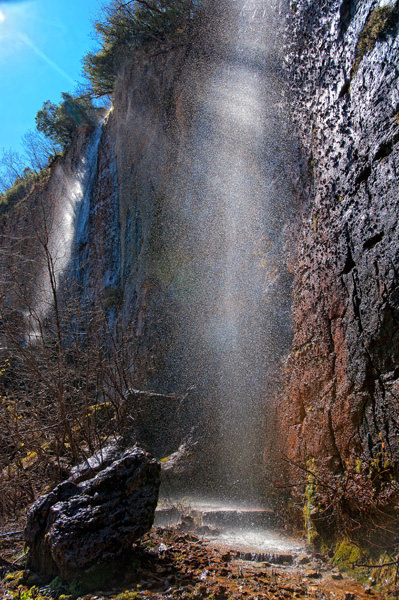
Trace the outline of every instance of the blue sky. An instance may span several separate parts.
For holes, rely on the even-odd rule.
[[[93,31],[93,21],[99,14],[101,6],[105,4],[105,0],[0,0],[0,154],[3,149],[21,151],[21,138],[27,131],[35,128],[35,115],[46,100],[58,103],[61,98],[61,92],[74,92],[79,81],[83,80],[81,73],[83,55],[96,47]]]

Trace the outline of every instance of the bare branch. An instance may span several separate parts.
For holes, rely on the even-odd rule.
[[[156,6],[146,0],[130,0],[127,2],[121,3],[118,8],[124,8],[130,5],[134,2],[137,4],[144,6],[150,10],[159,14],[164,15],[163,11],[161,10]]]

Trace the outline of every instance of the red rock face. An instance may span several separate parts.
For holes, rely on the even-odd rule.
[[[302,179],[302,189],[305,193],[296,253],[292,268],[294,275],[293,305],[294,339],[286,370],[286,382],[279,409],[279,423],[284,452],[290,461],[288,468],[290,483],[303,482],[296,493],[299,498],[303,492],[307,477],[304,467],[311,465],[320,478],[317,493],[321,505],[335,511],[335,517],[346,513],[348,529],[357,527],[355,520],[365,523],[371,536],[382,534],[382,529],[370,524],[376,506],[382,508],[381,519],[392,522],[397,494],[395,483],[399,468],[399,425],[397,411],[399,310],[397,265],[399,242],[397,223],[398,195],[399,134],[392,88],[394,65],[398,59],[397,30],[385,31],[375,46],[363,59],[355,76],[350,71],[358,39],[373,11],[373,3],[366,2],[349,13],[340,10],[339,3],[331,1],[311,8],[301,1],[291,25],[289,67],[293,93],[293,110],[309,165]]]

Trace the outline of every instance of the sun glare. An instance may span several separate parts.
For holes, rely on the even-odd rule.
[[[10,4],[6,6],[1,5],[0,10],[0,63],[4,64],[9,62],[10,58],[14,59],[18,56],[19,52],[24,50],[26,46],[19,36],[23,32],[29,33],[30,19],[32,11],[29,3],[21,2],[23,3]]]

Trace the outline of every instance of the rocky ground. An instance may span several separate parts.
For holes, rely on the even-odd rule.
[[[0,597],[8,600],[58,598],[64,600],[78,597],[85,600],[137,600],[142,598],[180,600],[186,599],[233,600],[243,599],[274,600],[311,598],[323,600],[358,600],[372,598],[383,599],[375,590],[352,580],[335,569],[320,555],[300,555],[294,558],[288,554],[279,555],[274,561],[283,564],[273,564],[269,561],[254,562],[232,550],[224,548],[215,548],[211,540],[174,529],[153,528],[134,548],[133,553],[125,558],[118,571],[118,575],[105,587],[100,585],[96,591],[88,594],[82,593],[77,585],[63,586],[59,580],[54,580],[50,586],[45,586],[31,573],[21,570],[11,572],[7,566],[2,566],[2,579],[0,585]],[[2,558],[10,562],[16,560],[15,556],[22,553],[22,543],[3,539],[0,553]]]

